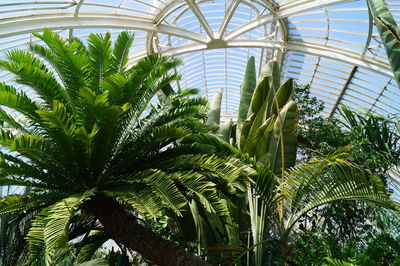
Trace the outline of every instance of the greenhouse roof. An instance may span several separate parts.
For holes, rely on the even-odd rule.
[[[365,0],[352,1],[346,0],[253,0],[216,0],[212,1],[176,0],[78,0],[73,1],[57,0],[12,0],[0,2],[0,56],[10,49],[25,48],[28,41],[39,41],[30,34],[48,27],[67,37],[74,36],[82,38],[93,32],[99,33],[109,31],[115,37],[118,32],[125,30],[134,31],[136,36],[131,57],[132,63],[149,53],[155,52],[182,57],[184,63],[177,71],[184,76],[177,86],[201,88],[201,94],[211,98],[218,88],[225,89],[223,107],[225,116],[232,116],[238,108],[240,90],[247,59],[250,55],[255,56],[258,68],[269,59],[279,60],[282,65],[284,78],[294,77],[299,83],[311,85],[313,95],[317,96],[325,102],[325,116],[336,116],[339,105],[348,105],[355,109],[372,110],[384,115],[395,115],[400,113],[400,92],[393,79],[383,46],[375,29]],[[400,20],[400,1],[386,1],[396,19]],[[12,81],[12,74],[0,71],[0,81]]]

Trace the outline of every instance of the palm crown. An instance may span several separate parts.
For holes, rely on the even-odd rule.
[[[99,211],[93,200],[100,194],[123,201],[124,208],[147,217],[155,217],[168,210],[180,216],[183,207],[191,200],[198,201],[200,205],[222,217],[226,217],[227,209],[217,192],[214,181],[218,180],[218,191],[235,191],[234,183],[239,174],[239,169],[221,159],[207,155],[213,150],[200,145],[180,143],[179,139],[201,132],[208,132],[211,128],[203,123],[207,103],[205,99],[189,97],[196,94],[198,90],[188,89],[175,93],[169,84],[180,77],[172,71],[179,64],[179,60],[157,55],[145,57],[132,67],[127,67],[129,50],[134,36],[126,32],[121,32],[112,48],[110,35],[90,35],[86,47],[81,41],[74,39],[68,42],[49,30],[44,30],[43,34],[35,34],[46,46],[30,43],[27,51],[15,50],[8,53],[6,60],[0,62],[0,66],[14,74],[17,83],[28,86],[34,92],[30,97],[24,92],[4,83],[0,83],[0,105],[7,108],[0,111],[0,118],[3,122],[0,140],[3,148],[1,155],[1,184],[31,187],[34,194],[6,198],[2,203],[1,212],[44,209],[36,217],[28,235],[32,258],[44,249],[49,252],[48,261],[53,259],[54,251],[62,249],[68,241],[68,229],[73,217],[80,216],[83,202],[92,200],[92,204],[86,204],[87,213],[96,215]],[[159,92],[158,102],[153,98]],[[117,208],[115,202],[110,204]]]

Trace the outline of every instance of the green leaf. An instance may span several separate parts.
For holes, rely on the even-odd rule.
[[[324,266],[355,266],[355,264],[341,260],[337,259],[325,258],[325,262],[321,265]]]
[[[54,202],[58,200],[61,196],[56,193],[44,193],[42,194],[22,195],[18,195],[8,196],[1,200],[0,201],[0,214],[3,214],[13,212],[20,212],[25,211],[32,208],[36,209],[46,205],[50,202]]]
[[[149,184],[158,197],[160,197],[164,204],[173,210],[177,215],[181,215],[181,208],[187,204],[187,200],[185,198],[171,179],[169,175],[160,171],[156,171],[144,179],[145,183]]]
[[[34,122],[40,122],[39,117],[36,112],[39,108],[38,104],[32,100],[23,92],[18,92],[15,88],[4,83],[0,82],[0,106],[4,106],[12,109],[22,114],[29,119]]]
[[[69,238],[68,234],[71,218],[76,215],[78,206],[95,194],[94,190],[90,190],[81,195],[73,195],[67,198],[65,198],[47,207],[37,214],[27,235],[26,238],[29,244],[29,256],[31,261],[37,261],[44,249],[45,250],[47,262],[50,264],[57,259],[58,253],[69,249],[68,244]]]
[[[90,59],[91,67],[91,75],[90,73],[91,84],[90,88],[95,92],[99,92],[99,86],[104,77],[110,72],[111,58],[112,53],[111,44],[111,37],[110,33],[106,33],[104,36],[100,34],[90,34],[88,38],[88,54]]]
[[[241,91],[239,107],[237,119],[237,127],[236,129],[237,143],[239,146],[242,128],[244,123],[248,116],[249,108],[255,87],[256,87],[256,77],[255,62],[255,58],[252,56],[248,59],[243,82],[241,87]]]
[[[127,62],[128,62],[129,54],[130,46],[131,48],[134,38],[134,34],[129,33],[125,31],[119,34],[113,48],[113,56],[111,60],[111,71],[114,73],[121,73],[125,70]]]
[[[44,238],[44,242],[49,254],[52,256],[56,255],[57,251],[69,248],[67,247],[68,238],[68,227],[71,219],[75,214],[75,210],[76,206],[79,201],[79,197],[70,197],[59,202],[47,208],[48,215],[46,219],[47,222],[44,228],[43,236]]]
[[[297,106],[294,102],[290,101],[281,110],[275,121],[267,149],[264,155],[258,157],[260,162],[269,164],[274,173],[282,173],[283,170],[288,168],[294,166],[296,158],[297,142],[298,113]],[[259,154],[263,153],[262,149]]]
[[[368,5],[372,15],[374,18],[375,25],[381,37],[383,43],[385,47],[388,58],[396,81],[400,88],[400,60],[399,62],[400,54],[400,31],[394,18],[390,11],[383,0],[368,0]]]
[[[215,94],[212,100],[212,102],[210,108],[210,112],[209,110],[207,117],[208,115],[207,123],[210,124],[214,124],[218,125],[220,124],[221,110],[222,97],[223,93],[223,89],[218,89]]]
[[[288,229],[291,230],[296,222],[304,215],[308,212],[320,206],[333,202],[343,200],[357,200],[382,206],[390,210],[398,211],[398,204],[394,203],[386,193],[383,185],[380,180],[368,175],[364,170],[346,160],[347,154],[339,151],[323,159],[315,159],[310,162],[296,166],[288,172],[286,179],[281,185],[281,193],[285,200],[286,207],[292,215],[289,219],[288,224]]]
[[[46,104],[47,107],[51,108],[53,101],[56,100],[68,105],[69,100],[64,89],[56,80],[52,72],[49,71],[45,64],[36,58],[30,53],[26,51],[16,50],[12,50],[7,53],[6,58],[7,60],[0,61],[0,67],[16,75],[15,80],[20,84],[26,85],[33,89]]]
[[[76,266],[108,266],[109,264],[108,262],[103,259],[95,259],[81,263],[76,264]]]
[[[2,127],[5,128],[13,128],[20,132],[25,133],[30,133],[30,130],[24,125],[25,121],[18,121],[11,115],[7,113],[7,112],[0,108],[0,122],[3,123]]]
[[[81,44],[73,40],[69,45],[64,39],[50,30],[45,28],[42,34],[33,33],[33,35],[43,41],[49,48],[41,48],[34,45],[30,45],[30,49],[46,59],[55,69],[59,77],[62,81],[71,99],[75,99],[77,94],[81,88],[87,86],[88,75],[89,57],[85,51],[77,49]],[[75,52],[79,50],[79,53]]]
[[[223,140],[228,143],[229,143],[231,137],[232,131],[233,123],[231,118],[227,119],[223,126],[220,128],[219,133],[221,136],[222,140]]]

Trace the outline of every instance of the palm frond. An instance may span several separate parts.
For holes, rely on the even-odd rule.
[[[26,85],[33,89],[44,102],[48,108],[51,108],[54,99],[66,104],[68,104],[68,99],[65,91],[56,80],[52,73],[47,69],[46,65],[36,58],[30,53],[26,51],[16,50],[11,50],[6,55],[6,60],[0,61],[0,67],[16,75],[15,80],[20,84]]]
[[[144,184],[135,184],[134,188],[131,187],[127,192],[119,193],[112,192],[111,195],[118,195],[119,199],[120,199],[130,205],[139,213],[145,217],[150,219],[152,218],[156,218],[160,217],[165,208],[161,200],[154,192],[151,187]],[[125,190],[126,188],[129,186],[125,186]]]
[[[168,174],[161,171],[155,171],[144,178],[144,182],[149,185],[158,197],[160,197],[165,206],[173,210],[177,215],[181,215],[181,208],[187,204],[187,200],[181,193],[176,185],[173,181],[173,177],[169,176]]]
[[[309,211],[321,206],[335,201],[346,200],[357,200],[382,206],[390,210],[397,211],[399,207],[393,202],[387,194],[379,178],[375,177],[361,169],[357,166],[345,160],[345,154],[339,152],[324,159],[316,159],[311,162],[294,167],[288,174],[286,181],[281,184],[281,193],[286,202],[289,213],[294,214],[288,222],[288,228],[292,228],[297,220]]]
[[[80,100],[79,101],[80,105],[77,116],[79,117],[79,122],[83,124],[87,129],[93,127],[94,124],[98,124],[107,108],[110,106],[109,97],[109,91],[105,91],[101,93],[97,94],[94,90],[84,87],[86,88],[81,89],[79,93]]]
[[[15,212],[20,212],[25,211],[29,209],[37,209],[44,206],[48,205],[48,204],[56,201],[62,197],[62,196],[57,193],[50,192],[52,193],[47,193],[27,195],[16,195],[8,196],[1,200],[0,201],[0,214]]]
[[[53,107],[51,111],[41,110],[36,111],[40,117],[45,130],[48,135],[60,148],[66,152],[72,150],[72,143],[74,135],[76,128],[72,115],[68,113],[67,109],[64,104],[55,100],[53,103]]]
[[[71,99],[75,99],[79,90],[87,85],[88,73],[87,67],[89,63],[89,58],[87,54],[81,51],[77,54],[74,48],[80,45],[73,42],[69,44],[58,35],[45,28],[42,34],[34,33],[35,37],[39,38],[47,45],[48,49],[41,49],[37,46],[33,45],[29,46],[31,50],[38,53],[51,63],[51,64],[56,70],[66,89]]]
[[[128,62],[128,57],[130,48],[134,39],[134,34],[124,31],[119,34],[113,48],[113,55],[111,63],[111,71],[115,73],[121,73],[125,70],[127,62]]]
[[[47,208],[48,215],[46,219],[46,224],[43,231],[44,243],[46,247],[47,253],[52,257],[57,254],[57,251],[67,249],[68,235],[68,229],[69,223],[71,219],[75,214],[75,210],[76,206],[79,201],[79,197],[70,197],[65,199],[64,199]]]
[[[109,68],[111,63],[111,56],[112,52],[111,45],[111,37],[110,33],[106,33],[104,36],[99,34],[90,34],[88,38],[88,54],[90,58],[91,68],[90,87],[94,92],[99,92],[99,86],[105,75],[107,75],[110,70]]]
[[[43,249],[45,252],[47,261],[51,264],[56,258],[59,251],[68,251],[68,234],[69,224],[73,216],[76,215],[77,209],[82,203],[94,195],[92,190],[91,190],[82,195],[73,195],[67,198],[65,198],[47,207],[37,214],[28,233],[26,238],[29,243],[29,261],[37,261],[43,253]]]
[[[24,92],[18,92],[15,88],[4,83],[0,81],[0,106],[5,106],[14,110],[20,113],[29,119],[34,122],[39,122],[38,116],[35,110],[39,110],[40,108],[38,104],[30,99]]]
[[[5,111],[1,108],[0,109],[0,123],[2,123],[2,128],[14,129],[17,131],[24,133],[31,133],[31,132],[30,128],[26,126],[24,121],[17,121],[20,119],[16,119],[11,115]]]
[[[90,233],[90,234],[84,242],[85,243],[78,243],[84,245],[80,248],[79,253],[76,259],[77,263],[81,263],[85,262],[90,261],[97,250],[101,248],[106,241],[109,240],[109,236],[107,236],[104,232],[100,231],[95,231]]]

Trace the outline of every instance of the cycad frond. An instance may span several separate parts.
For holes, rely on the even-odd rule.
[[[68,113],[67,109],[64,104],[55,100],[53,103],[53,107],[51,111],[39,110],[38,109],[37,113],[40,117],[42,121],[43,126],[46,131],[47,135],[53,140],[53,142],[60,146],[60,150],[70,151],[72,148],[72,143],[74,135],[76,128],[76,126],[73,120],[72,114]]]
[[[45,225],[43,234],[44,238],[44,243],[48,252],[49,256],[54,256],[57,251],[67,248],[68,236],[68,228],[70,220],[75,213],[75,210],[79,197],[69,197],[47,208],[48,215],[46,219],[47,221],[46,225]]]
[[[89,35],[88,40],[88,54],[90,58],[91,67],[90,88],[96,92],[100,92],[99,90],[99,86],[105,75],[107,75],[110,70],[111,58],[112,51],[111,46],[111,37],[110,33],[106,33],[104,36],[99,34],[93,34]]]
[[[14,110],[20,113],[30,120],[34,122],[39,122],[39,118],[36,112],[36,110],[40,109],[39,105],[28,97],[24,92],[19,92],[13,87],[0,82],[0,106],[5,106]]]
[[[0,201],[0,214],[8,213],[13,212],[20,212],[25,211],[29,209],[36,209],[48,205],[49,202],[54,202],[61,198],[62,196],[55,193],[41,193],[43,194],[23,195],[14,195],[6,197]]]
[[[17,131],[24,133],[32,133],[30,128],[25,126],[23,121],[19,121],[19,119],[15,119],[12,115],[9,114],[1,108],[0,109],[0,123],[2,123],[2,128],[13,129],[14,129]]]
[[[47,207],[37,214],[28,233],[26,238],[29,243],[29,261],[37,261],[45,249],[46,259],[50,264],[57,259],[58,252],[68,250],[68,246],[67,244],[69,240],[68,236],[69,226],[72,217],[77,214],[77,209],[83,202],[87,200],[93,195],[93,191],[89,191],[82,195],[73,195],[67,198],[65,198]]]
[[[107,89],[106,91],[97,93],[93,90],[85,87],[80,90],[79,95],[79,102],[80,106],[77,113],[78,119],[78,123],[83,125],[87,130],[95,124],[98,124],[107,108],[110,106],[109,97],[109,92]]]
[[[30,53],[26,51],[16,50],[9,51],[6,56],[6,60],[0,61],[0,67],[16,75],[15,80],[20,84],[26,85],[33,89],[44,102],[48,108],[51,108],[54,99],[68,105],[68,99],[65,91],[56,80],[54,76],[41,61],[36,58]]]
[[[125,69],[126,65],[128,61],[128,57],[130,48],[134,39],[134,34],[133,34],[126,32],[121,32],[117,38],[113,48],[113,57],[111,63],[111,71],[115,73],[122,73]]]
[[[151,187],[143,184],[135,185],[136,187],[125,193],[117,193],[120,199],[125,202],[132,206],[137,212],[143,215],[147,218],[157,218],[161,215],[164,208],[161,200],[154,192]]]
[[[80,248],[79,253],[76,259],[77,263],[81,263],[85,262],[90,261],[97,250],[101,248],[106,241],[109,240],[109,236],[107,236],[104,232],[100,231],[93,231],[85,240],[82,247]]]
[[[172,210],[178,215],[181,215],[181,208],[187,204],[187,200],[186,199],[179,190],[175,183],[173,181],[174,177],[168,174],[161,171],[155,171],[144,178],[144,183],[148,184],[157,196],[162,200],[163,204]]]
[[[39,52],[56,70],[66,89],[71,99],[75,98],[80,89],[86,86],[88,77],[87,68],[89,62],[89,58],[87,54],[81,51],[78,55],[74,49],[78,45],[73,42],[69,44],[59,36],[48,29],[44,29],[43,34],[34,33],[35,36],[45,42],[48,47],[45,51],[42,49],[37,49],[37,46],[29,46],[35,52]]]

